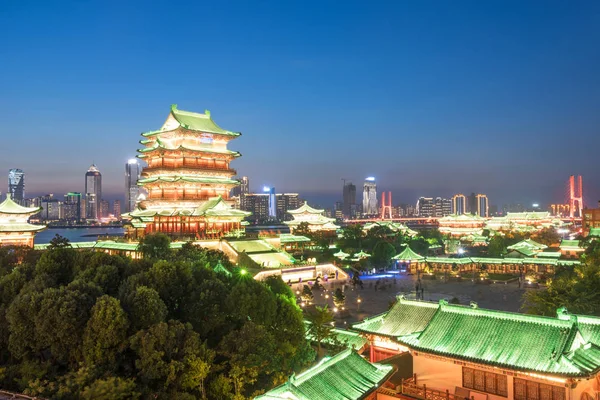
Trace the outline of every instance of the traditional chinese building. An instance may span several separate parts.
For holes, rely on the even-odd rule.
[[[592,400],[599,390],[600,352],[600,318],[570,314],[563,308],[558,310],[556,318],[480,309],[473,303],[470,307],[453,305],[441,300],[438,304],[401,300],[388,312],[355,325],[354,328],[364,333],[375,350],[371,352],[371,361],[407,352],[412,356],[413,378],[404,381],[398,393],[413,398],[475,399],[558,400],[574,399]]]
[[[508,212],[504,217],[493,217],[488,220],[486,227],[488,229],[498,231],[508,231],[510,230],[522,232],[533,232],[548,228],[561,226],[563,224],[560,218],[552,216],[549,212]]]
[[[357,400],[361,399],[372,400],[378,398],[377,390],[391,375],[394,371],[393,366],[372,363],[366,360],[353,350],[347,349],[334,356],[326,356],[316,365],[298,375],[293,375],[283,384],[255,398],[259,400],[326,400],[336,399]]]
[[[230,162],[241,155],[237,152],[227,149],[228,142],[238,137],[240,133],[224,130],[214,123],[208,110],[203,114],[179,110],[174,104],[161,130],[142,133],[144,139],[139,142],[145,146],[138,156],[148,164],[143,170],[138,183],[148,194],[146,199],[139,202],[136,209],[122,216],[128,221],[128,237],[139,238],[148,233],[161,232],[176,238],[180,237],[197,239],[218,238],[228,233],[241,231],[243,227],[241,221],[251,213],[231,208],[229,197],[230,190],[240,183],[232,178],[237,172],[230,167]]]
[[[42,207],[24,207],[18,204],[11,199],[9,194],[6,198],[0,205],[0,246],[24,246],[33,247],[35,234],[40,231],[46,228],[44,225],[35,225],[28,223],[29,217],[41,211]]]
[[[482,235],[486,220],[478,215],[464,214],[459,215],[449,215],[438,220],[440,233],[449,235],[455,237],[461,237],[471,235]]]
[[[320,209],[316,209],[310,206],[305,202],[300,208],[293,210],[288,210],[288,213],[291,214],[294,219],[290,221],[283,222],[288,225],[293,232],[302,223],[307,223],[308,227],[311,232],[335,233],[335,231],[340,227],[334,224],[335,218],[328,218],[323,215],[324,210]]]

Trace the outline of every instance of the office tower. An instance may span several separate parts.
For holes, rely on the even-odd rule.
[[[85,174],[85,197],[86,219],[91,220],[98,220],[101,218],[100,209],[100,202],[102,198],[102,192],[101,188],[102,184],[102,177],[100,172],[96,166],[93,163]]]
[[[351,218],[355,216],[356,212],[356,186],[350,182],[344,184],[343,191],[343,202],[342,211],[343,215],[347,217],[347,218]]]
[[[40,216],[42,220],[46,222],[55,221],[59,221],[62,217],[61,213],[62,203],[56,198],[51,194],[47,194],[49,195],[42,196],[41,203],[42,210]]]
[[[130,212],[135,210],[138,197],[140,193],[140,189],[136,182],[140,179],[141,173],[141,166],[139,160],[132,158],[126,163],[125,168],[125,212]],[[120,213],[117,215],[115,214],[116,217],[120,217]]]
[[[456,215],[461,215],[466,213],[466,196],[462,194],[457,194],[453,196],[452,201],[452,213]]]
[[[250,213],[248,220],[256,222],[261,222],[269,220],[269,199],[270,195],[266,193],[250,193],[241,197],[240,209]]]
[[[300,207],[299,193],[284,193],[282,194],[276,194],[276,198],[277,210],[276,209],[277,220],[282,221],[291,220],[292,216],[287,212],[290,210],[294,210]]]
[[[264,186],[263,191],[268,194],[268,213],[269,219],[273,219],[273,220],[277,218],[277,200],[274,187],[265,187]]]
[[[488,199],[486,195],[482,194],[478,194],[476,195],[477,205],[477,214],[481,217],[487,217],[489,216],[489,212]]]
[[[471,193],[471,195],[467,196],[467,203],[466,212],[472,214],[476,214],[478,209],[477,202],[477,198],[475,194],[476,193]]]
[[[363,187],[363,215],[378,215],[378,207],[377,190],[375,181],[375,177],[369,177],[365,179]]]
[[[440,197],[436,197],[435,200],[433,215],[434,216],[439,218],[444,216],[443,211],[443,199]]]
[[[64,220],[71,223],[77,223],[81,222],[82,214],[82,204],[81,199],[82,195],[78,192],[69,192],[64,196],[63,209],[62,215]]]
[[[250,193],[249,188],[249,179],[247,176],[243,176],[240,180],[240,194],[245,195]]]
[[[416,207],[416,211],[419,217],[431,217],[433,216],[434,206],[434,202],[433,198],[430,198],[420,197],[417,203]]]
[[[452,214],[452,200],[450,199],[443,198],[442,201],[442,216],[447,216],[451,214]]]
[[[24,191],[24,174],[23,170],[19,169],[10,169],[8,176],[8,192],[12,200],[18,204],[23,204],[24,198],[25,198]]]
[[[108,200],[106,200],[102,199],[100,202],[100,218],[106,218],[109,216],[110,204]]]
[[[120,200],[114,200],[113,205],[113,216],[119,220],[121,219],[121,205]]]

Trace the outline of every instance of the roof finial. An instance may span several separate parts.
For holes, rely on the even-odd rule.
[[[207,109],[205,109],[205,115],[209,117],[210,117],[211,114],[209,110]]]

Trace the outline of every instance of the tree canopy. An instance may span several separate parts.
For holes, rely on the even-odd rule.
[[[280,278],[271,278],[264,283],[235,274],[226,256],[221,252],[187,244],[179,251],[170,251],[168,239],[158,235],[146,237],[143,242],[144,258],[139,260],[73,249],[64,239],[58,238],[55,246],[36,255],[13,257],[3,249],[0,253],[0,388],[42,397],[62,399],[112,398],[117,399],[155,398],[162,399],[184,398],[245,399],[267,390],[312,361],[315,355],[306,339],[302,314],[293,294]],[[213,273],[217,261],[232,271],[231,275]]]

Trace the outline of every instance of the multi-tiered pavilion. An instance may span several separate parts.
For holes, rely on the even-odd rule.
[[[0,246],[24,246],[33,247],[35,234],[40,231],[46,228],[44,225],[33,225],[28,222],[29,217],[41,211],[41,207],[24,207],[14,202],[8,194],[6,198],[0,205]]]
[[[168,117],[160,130],[142,133],[144,139],[139,142],[145,146],[138,156],[148,164],[143,170],[138,185],[147,191],[147,198],[139,202],[137,209],[123,216],[128,221],[128,237],[139,238],[148,233],[161,232],[175,238],[202,239],[219,238],[224,235],[238,233],[243,230],[242,220],[251,213],[232,208],[232,203],[229,199],[231,189],[240,183],[232,177],[237,173],[230,166],[230,162],[241,155],[227,148],[229,141],[239,137],[240,133],[222,129],[212,120],[209,110],[202,114],[179,110],[174,104]]]

